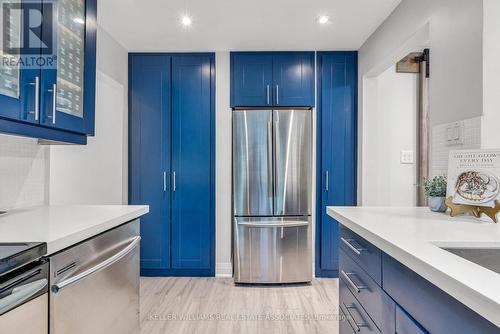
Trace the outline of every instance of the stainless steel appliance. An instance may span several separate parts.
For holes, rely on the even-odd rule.
[[[310,217],[311,209],[312,119],[311,110],[306,109],[280,110],[233,110],[233,158],[234,254],[234,275],[236,283],[280,283],[307,282],[312,279],[311,235]]]
[[[102,334],[124,333],[139,334],[139,222],[136,220],[104,233],[50,257],[50,317],[49,325],[51,334],[82,333]]]
[[[47,334],[48,330],[48,276],[49,268],[47,261],[37,261],[46,251],[46,243],[13,243],[5,244],[1,243],[0,248],[0,332],[4,334]]]

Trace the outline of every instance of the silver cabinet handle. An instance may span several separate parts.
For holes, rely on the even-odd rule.
[[[35,92],[34,103],[34,110],[29,112],[30,114],[34,114],[34,117],[35,121],[38,121],[39,119],[40,103],[40,93],[39,95],[40,80],[39,76],[36,76],[35,79],[34,83],[30,83],[29,85],[33,85],[34,87]]]
[[[279,85],[276,85],[276,104],[279,105]]]
[[[267,103],[269,106],[270,102],[270,85],[267,85]]]
[[[325,182],[325,191],[328,192],[329,192],[329,171],[326,171]]]
[[[166,178],[167,176],[165,170],[163,173],[163,191],[166,192],[167,190],[167,182]]]
[[[39,280],[19,286],[15,287],[12,291],[12,293],[0,299],[0,315],[12,309],[26,301],[43,289],[47,286],[48,282],[49,281],[45,278]]]
[[[81,280],[112,265],[127,255],[140,243],[141,237],[137,236],[123,249],[117,253],[96,265],[84,271],[61,282],[52,286],[51,288],[52,292],[57,293],[62,289],[76,283]]]
[[[358,285],[352,280],[350,276],[358,276],[354,273],[347,273],[342,270],[341,269],[341,274],[347,282],[357,293],[360,293],[362,289],[366,289],[368,288],[364,285]]]
[[[349,247],[352,251],[358,255],[362,254],[360,253],[362,252],[367,250],[368,249],[356,247],[351,243],[356,240],[352,239],[346,239],[342,237],[341,236],[341,241]]]
[[[354,327],[356,327],[356,332],[360,332],[362,327],[369,327],[367,323],[358,323],[354,318],[351,312],[351,310],[356,310],[354,311],[358,312],[357,308],[354,306],[347,306],[343,301],[342,303],[348,314],[348,315],[352,320]],[[349,319],[348,320],[349,322]]]
[[[52,119],[52,124],[56,124],[56,111],[57,93],[57,84],[53,84],[51,89],[47,90],[50,92],[52,92],[52,115],[50,116],[46,116],[51,119]]]
[[[56,124],[56,111],[57,93],[57,84],[53,84],[53,98],[52,103],[53,101],[52,110],[52,124]]]
[[[172,189],[174,193],[176,190],[176,173],[174,170],[172,173]]]

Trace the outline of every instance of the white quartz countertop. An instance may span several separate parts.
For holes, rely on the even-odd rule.
[[[44,206],[12,210],[0,216],[0,242],[47,242],[47,255],[49,255],[127,222],[135,219],[149,212],[149,206],[101,205],[78,205],[74,206]]]
[[[490,321],[500,327],[500,274],[496,273],[444,250],[439,247],[458,248],[500,248],[500,224],[495,224],[485,219],[479,220],[465,216],[452,218],[448,215],[430,212],[429,208],[385,208],[363,207],[328,207],[326,211],[329,215],[385,252],[438,287]]]

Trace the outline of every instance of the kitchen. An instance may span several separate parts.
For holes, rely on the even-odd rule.
[[[454,200],[445,214],[432,212],[434,192],[450,194],[438,178],[425,195],[422,182],[446,174],[450,186],[465,154],[495,157],[500,145],[498,122],[500,7],[496,0],[396,0],[236,2],[79,0],[37,1],[2,0],[2,61],[0,68],[0,185],[0,256],[0,333],[378,333],[497,333],[500,325],[499,267],[500,229],[495,222],[495,189],[486,188],[492,195],[472,209]],[[495,185],[496,173],[492,163],[480,167],[479,176]],[[33,55],[47,62],[42,66],[22,62]],[[32,15],[42,16],[41,25],[26,25]],[[472,214],[450,216],[463,210]]]

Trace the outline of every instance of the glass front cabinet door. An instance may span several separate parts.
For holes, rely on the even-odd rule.
[[[96,0],[56,0],[58,1],[46,1],[53,6],[54,24],[43,26],[43,41],[49,41],[52,45],[56,58],[55,65],[41,70],[41,100],[42,112],[40,117],[42,125],[80,133],[94,134],[95,84],[95,22]]]
[[[40,74],[40,68],[31,66],[20,61],[20,55],[28,52],[27,48],[23,48],[22,41],[28,38],[27,32],[23,27],[23,21],[27,20],[26,14],[29,12],[25,8],[26,4],[17,0],[2,0],[0,3],[0,16],[4,22],[0,26],[0,38],[2,47],[0,49],[0,117],[20,121],[35,123],[39,122],[40,109],[39,100]],[[31,40],[31,49],[36,51],[40,44],[35,40]],[[38,7],[42,7],[38,4],[31,2],[30,4],[31,8]],[[36,26],[32,31],[37,32]]]

